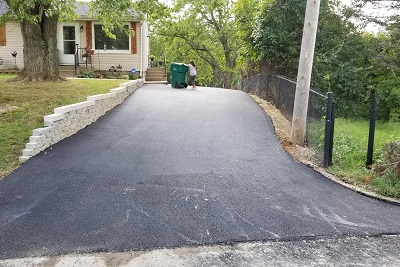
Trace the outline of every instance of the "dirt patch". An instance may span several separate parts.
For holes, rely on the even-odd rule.
[[[6,112],[14,110],[18,107],[14,106],[12,106],[8,104],[0,104],[0,114],[6,113]]]
[[[298,161],[311,166],[316,167],[318,161],[315,156],[315,153],[310,149],[306,147],[302,147],[297,145],[294,145],[291,140],[291,122],[285,118],[277,108],[270,103],[257,97],[257,96],[252,95],[252,97],[266,112],[271,118],[275,129],[275,132],[283,148],[294,158]]]

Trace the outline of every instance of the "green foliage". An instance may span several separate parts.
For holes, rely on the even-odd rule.
[[[387,196],[400,197],[400,182],[393,172],[385,173],[385,175],[374,177],[373,173],[366,168],[366,162],[369,127],[369,122],[366,120],[358,120],[342,119],[338,118],[335,123],[334,149],[333,152],[333,165],[330,169],[331,172],[341,177],[348,182],[354,184],[361,184],[364,186],[370,186],[371,189]],[[399,141],[396,141],[396,145],[390,140],[400,140],[400,123],[377,121],[375,134],[374,151],[373,155],[374,161],[378,163],[373,168],[375,172],[384,171],[378,166],[389,166],[387,162],[395,162],[400,152]],[[364,181],[363,177],[370,177]]]
[[[365,164],[366,156],[366,152],[367,142],[365,142],[365,138],[361,138],[348,131],[336,133],[334,137],[333,156],[334,165],[339,168],[352,170],[357,169],[364,168]]]
[[[94,72],[85,72],[77,77],[81,78],[96,78],[96,76]]]
[[[385,175],[374,178],[371,182],[372,186],[374,186],[377,192],[383,195],[400,199],[400,180],[394,176],[392,175]]]
[[[60,1],[50,0],[43,1],[35,0],[4,0],[7,4],[8,8],[6,13],[0,17],[0,23],[9,20],[23,21],[24,20],[28,21],[32,23],[39,23],[43,18],[43,16],[50,17],[56,16],[60,18],[60,20],[69,21],[76,19],[76,15],[74,12],[74,6],[77,1],[75,0],[68,1],[64,0]]]
[[[377,90],[378,114],[379,119],[396,121],[400,119],[400,51],[400,33],[399,29],[400,19],[395,17],[391,18],[391,24],[388,28],[388,34],[373,35],[361,32],[351,21],[358,15],[357,9],[341,6],[339,2],[334,0],[322,0],[321,4],[312,78],[312,87],[323,92],[333,91],[337,107],[337,115],[356,118],[369,118],[369,91],[373,88]],[[263,71],[293,77],[297,75],[298,60],[300,52],[305,6],[305,0],[274,0],[261,2],[250,0],[240,0],[235,7],[235,13],[237,17],[238,37],[244,41],[240,51],[243,75],[254,74],[254,70]],[[249,6],[258,4],[262,7],[261,12],[251,11]],[[247,11],[254,19],[244,16]]]
[[[253,48],[254,44],[253,29],[255,29],[257,25],[257,18],[260,16],[262,8],[262,1],[258,0],[238,0],[234,3],[232,11],[235,17],[234,27],[235,26],[237,30],[236,37],[240,40],[238,50],[238,57],[237,61],[238,71],[242,73],[242,75],[247,75],[253,73],[255,68],[257,68],[254,63],[257,58],[257,54]]]
[[[129,79],[129,75],[119,75],[118,74],[117,79],[121,79],[128,80]]]
[[[230,88],[236,68],[237,46],[236,30],[234,26],[234,21],[231,16],[231,12],[232,0],[215,0],[211,1],[201,0],[191,0],[189,1],[177,0],[171,10],[171,16],[154,24],[154,31],[151,37],[151,42],[162,43],[156,40],[164,40],[164,45],[152,44],[152,47],[159,46],[164,46],[164,51],[167,57],[168,64],[172,62],[187,62],[193,58],[198,64],[197,66],[198,74],[198,81],[207,80],[207,83],[223,87]],[[206,74],[212,76],[206,78]]]
[[[305,3],[301,0],[288,0],[284,1],[267,1],[262,8],[263,12],[259,15],[256,27],[252,33],[252,37],[254,40],[254,50],[257,54],[257,60],[260,62],[265,62],[273,72],[285,75],[293,76],[294,72],[298,65],[298,60],[300,49],[305,9]]]
[[[393,140],[386,143],[382,146],[381,153],[381,158],[378,162],[374,167],[374,168],[378,175],[382,175],[390,177],[396,178],[400,184],[400,139],[396,140]]]

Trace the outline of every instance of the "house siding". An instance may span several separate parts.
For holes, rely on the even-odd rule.
[[[136,21],[136,38],[131,38],[136,40],[136,54],[132,54],[132,51],[129,51],[118,53],[114,51],[106,51],[102,49],[95,49],[95,55],[92,56],[92,66],[97,70],[104,71],[108,71],[111,66],[116,66],[121,65],[124,72],[130,73],[131,69],[134,68],[138,71],[140,71],[140,53],[137,52],[141,50],[141,23]],[[80,34],[80,42],[79,46],[83,48],[87,47],[87,44],[93,43],[93,38],[88,38],[88,34],[93,34],[93,23],[87,23],[87,21],[79,21],[79,29],[82,25],[84,30]],[[90,30],[86,27],[91,27]],[[131,41],[131,48],[133,45]]]
[[[7,38],[5,46],[0,46],[0,56],[3,60],[3,64],[0,65],[0,69],[10,69],[14,67],[14,58],[11,54],[11,51],[17,51],[18,54],[16,58],[16,66],[21,69],[23,66],[23,45],[22,36],[20,28],[19,23],[15,22],[9,22],[5,24],[5,33]]]
[[[96,71],[97,70],[108,71],[111,66],[115,66],[121,65],[123,71],[130,72],[133,67],[138,71],[145,71],[145,67],[148,65],[144,65],[144,70],[140,69],[141,65],[140,65],[141,56],[140,52],[142,49],[141,22],[136,22],[136,34],[134,39],[136,39],[136,49],[137,53],[133,54],[129,51],[121,53],[109,52],[102,50],[96,50],[94,56],[92,56],[92,64]],[[10,22],[6,24],[5,29],[7,37],[7,46],[0,46],[0,55],[3,59],[3,65],[0,65],[0,69],[6,69],[13,68],[14,59],[11,55],[11,51],[16,50],[18,54],[16,63],[18,68],[23,69],[23,42],[19,24],[15,22]],[[93,25],[93,23],[87,23],[87,21],[78,21],[79,25],[78,30],[82,25],[84,30],[79,35],[79,46],[85,48],[88,41],[87,34],[92,32],[92,30],[86,30],[88,25]]]

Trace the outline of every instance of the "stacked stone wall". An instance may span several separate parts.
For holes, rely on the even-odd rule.
[[[110,90],[110,93],[95,95],[87,97],[87,101],[60,107],[55,109],[53,114],[44,116],[44,127],[33,130],[28,142],[20,157],[20,161],[24,162],[33,156],[62,140],[74,134],[94,122],[108,111],[120,104],[131,94],[138,88],[142,87],[145,82],[141,79],[122,84],[121,87],[115,88]]]

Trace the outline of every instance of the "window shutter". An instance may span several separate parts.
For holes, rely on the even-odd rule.
[[[0,46],[6,46],[6,30],[5,25],[0,25]]]
[[[86,21],[86,47],[89,48],[89,47],[93,48],[92,41],[92,22],[90,21]]]
[[[138,23],[134,22],[131,22],[131,28],[134,32],[134,34],[131,38],[131,54],[137,54],[137,31],[136,24]]]

